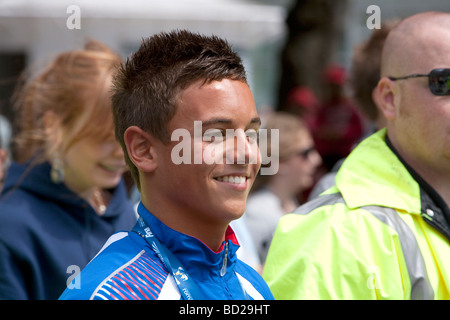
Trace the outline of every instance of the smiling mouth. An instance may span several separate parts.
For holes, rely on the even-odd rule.
[[[245,184],[247,180],[247,178],[246,176],[228,175],[227,176],[223,176],[215,178],[215,179],[219,181],[224,182],[235,184]]]
[[[105,170],[112,173],[116,173],[122,171],[125,167],[121,165],[119,166],[111,166],[103,164],[98,165]]]

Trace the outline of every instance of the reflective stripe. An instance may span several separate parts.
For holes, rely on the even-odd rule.
[[[345,204],[345,202],[340,193],[336,193],[332,194],[328,194],[320,196],[304,204],[295,210],[293,213],[298,214],[305,215],[318,208],[327,205],[332,205],[336,203],[341,203]]]
[[[425,263],[418,244],[414,234],[407,224],[404,222],[395,209],[386,207],[372,206],[361,207],[370,212],[382,222],[394,229],[398,234],[409,275],[411,286],[411,300],[430,300],[434,299],[434,291],[430,284],[427,273]]]
[[[429,281],[424,260],[414,234],[407,224],[402,220],[395,209],[386,207],[374,206],[366,206],[361,208],[373,214],[376,218],[396,231],[399,237],[408,272],[411,285],[411,300],[429,300],[434,299],[434,291]],[[293,212],[297,214],[305,215],[318,208],[328,205],[333,205],[337,203],[347,204],[340,193],[334,193],[321,196],[301,206]]]

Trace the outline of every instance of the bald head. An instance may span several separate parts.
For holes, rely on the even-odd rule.
[[[446,13],[428,12],[415,15],[401,21],[389,34],[386,40],[382,55],[381,78],[375,91],[374,98],[387,121],[387,133],[390,140],[397,151],[412,168],[438,191],[444,191],[448,196],[446,201],[450,202],[450,96],[438,96],[432,93],[429,86],[429,79],[423,77],[403,78],[414,74],[427,74],[434,69],[450,67],[450,14]],[[399,77],[404,79],[393,80],[388,77]]]
[[[381,76],[402,76],[406,74],[428,72],[433,68],[429,63],[439,64],[439,55],[443,53],[435,50],[439,47],[439,42],[446,41],[450,41],[450,14],[439,12],[426,12],[411,16],[401,21],[389,34],[386,40],[382,54],[381,71]],[[435,67],[449,67],[436,65]]]

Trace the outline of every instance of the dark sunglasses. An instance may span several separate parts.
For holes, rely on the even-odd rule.
[[[429,88],[433,95],[440,96],[450,95],[450,69],[442,68],[440,69],[435,69],[431,70],[429,74],[413,74],[401,77],[387,77],[392,81],[408,79],[413,78],[424,77],[428,77],[429,81]]]

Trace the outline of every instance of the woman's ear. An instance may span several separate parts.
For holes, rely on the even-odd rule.
[[[153,137],[149,134],[140,128],[136,126],[131,126],[125,131],[124,136],[124,141],[127,149],[128,155],[131,160],[138,169],[143,172],[151,172],[155,170],[157,166],[156,155],[153,143]]]
[[[385,77],[384,77],[379,80],[377,87],[374,90],[372,96],[375,103],[384,116],[388,120],[393,120],[396,116],[396,105],[399,92],[395,82]]]

